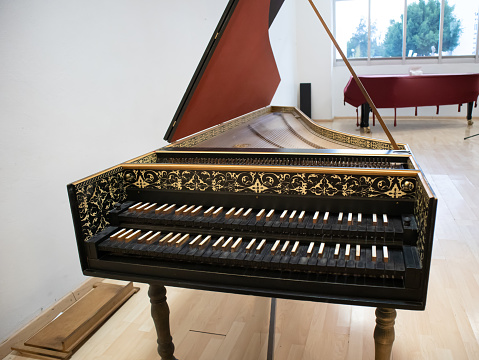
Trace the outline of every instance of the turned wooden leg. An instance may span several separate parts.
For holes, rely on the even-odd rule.
[[[394,327],[396,315],[397,314],[395,309],[383,308],[377,308],[375,314],[376,312],[376,326],[374,331],[375,349],[375,360],[390,360],[392,350],[392,346],[395,338],[395,334]]]
[[[174,345],[172,341],[172,337],[170,332],[169,317],[169,309],[166,296],[166,288],[162,285],[150,285],[148,293],[151,304],[151,313],[155,326],[157,334],[158,352],[162,360],[176,360],[173,354],[174,352]]]

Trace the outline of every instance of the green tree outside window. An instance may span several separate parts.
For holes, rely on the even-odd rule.
[[[407,7],[407,16],[406,55],[423,56],[435,56],[439,50],[439,34],[441,4],[439,0],[419,0],[418,2],[410,3]],[[391,20],[387,31],[382,42],[380,42],[376,34],[377,30],[375,24],[371,24],[371,57],[401,57],[403,44],[403,14],[400,21]],[[451,52],[458,46],[460,36],[462,32],[461,26],[461,22],[454,14],[454,9],[455,5],[451,5],[445,0],[444,15],[444,22],[442,52]],[[352,58],[356,57],[367,58],[368,40],[368,29],[366,20],[362,17],[355,32],[347,43],[347,54],[348,58]]]

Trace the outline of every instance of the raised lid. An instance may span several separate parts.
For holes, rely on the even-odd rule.
[[[230,0],[181,101],[173,119],[165,135],[164,139],[171,142],[265,106],[269,105],[275,93],[280,81],[280,77],[269,40],[268,30],[284,0]]]

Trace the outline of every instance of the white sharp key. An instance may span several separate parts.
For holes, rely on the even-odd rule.
[[[316,224],[319,218],[319,211],[317,211],[314,213],[313,220],[313,224]]]
[[[316,243],[312,242],[311,242],[308,248],[307,253],[307,257],[311,257],[312,255],[313,250],[314,248],[314,244]]]
[[[322,257],[324,253],[325,245],[325,243],[321,243],[320,246],[318,253],[318,257]]]
[[[293,246],[291,253],[292,256],[295,256],[297,252],[299,247],[299,243],[301,242],[297,241],[296,241]]]
[[[349,260],[350,256],[350,251],[351,245],[349,244],[346,245],[345,255],[345,259],[348,260]]]
[[[211,235],[208,235],[206,238],[201,241],[199,245],[199,249],[203,249],[207,246],[211,239]]]
[[[213,245],[213,249],[217,250],[222,244],[225,237],[223,236],[221,236],[221,237],[217,239]]]
[[[125,232],[119,235],[117,239],[120,241],[122,241],[135,230],[131,229],[130,229]]]
[[[271,254],[274,255],[275,255],[278,250],[278,249],[280,245],[280,240],[276,240],[271,249]]]
[[[323,217],[323,223],[326,224],[328,223],[329,216],[329,212],[325,212],[325,213]]]
[[[189,246],[194,248],[195,247],[201,242],[202,236],[203,235],[197,235],[189,244]]]
[[[163,204],[163,205],[159,207],[156,210],[155,208],[155,213],[158,214],[162,213],[168,206],[168,204]]]
[[[261,252],[265,246],[266,242],[266,239],[262,239],[260,243],[256,248],[256,252],[257,254],[261,253]]]
[[[141,206],[142,202],[139,202],[133,205],[128,208],[129,211],[134,211],[137,207]]]
[[[191,205],[191,206],[184,210],[184,211],[182,215],[187,215],[191,213],[192,211],[196,206],[197,205]]]
[[[340,212],[338,215],[338,224],[342,224],[343,218],[343,212]]]
[[[280,221],[284,221],[287,216],[288,210],[284,210],[280,216]]]
[[[376,245],[373,245],[372,248],[371,253],[372,261],[376,261],[377,258],[377,254]]]
[[[175,214],[177,215],[181,215],[184,210],[188,207],[188,205],[184,205],[179,208],[175,210]]]
[[[163,214],[168,214],[172,213],[176,206],[176,204],[173,204],[169,206],[163,210]]]
[[[127,229],[123,228],[125,229],[122,229],[110,236],[110,240],[115,240],[123,233],[127,231]]]
[[[224,243],[222,246],[222,251],[228,251],[232,245],[233,243],[234,238],[233,237],[229,237]]]
[[[289,246],[290,242],[291,241],[286,241],[283,246],[281,250],[281,254],[284,255],[285,255]]]
[[[263,210],[259,210],[261,211],[257,213],[256,218],[257,221],[261,220],[261,219],[264,215],[266,211],[265,209],[261,209]]]
[[[383,260],[385,263],[388,262],[389,258],[389,254],[387,246],[383,246]]]
[[[148,231],[148,232],[144,234],[139,238],[137,242],[140,243],[141,243],[145,242],[148,237],[154,232],[152,231]]]
[[[266,216],[266,221],[272,220],[271,219],[272,217],[274,213],[274,212],[273,208],[272,210],[270,210]]]
[[[161,231],[159,231],[155,233],[154,234],[147,238],[146,237],[145,243],[147,244],[151,244],[155,242],[160,236],[161,235]]]
[[[172,237],[172,238],[167,241],[167,245],[169,246],[173,246],[176,242],[181,236],[182,235],[181,233],[177,233],[177,234]]]
[[[336,245],[334,253],[334,257],[337,258],[339,257],[340,249],[340,245],[339,243],[337,244]]]
[[[234,214],[236,209],[234,208],[236,207],[232,207],[231,209],[226,212],[225,217],[227,219],[229,219]]]
[[[246,253],[250,253],[254,246],[256,242],[256,238],[253,238],[248,244],[245,249]]]
[[[357,221],[358,225],[362,224],[362,213],[358,213],[358,219]]]
[[[383,214],[383,224],[384,226],[388,226],[388,216],[385,214]]]
[[[167,241],[169,241],[174,234],[175,233],[171,232],[169,233],[162,238],[159,242],[160,244],[165,245]]]
[[[234,243],[232,247],[231,248],[231,252],[235,252],[239,249],[239,245],[240,246],[242,242],[242,238],[240,236]]]
[[[143,211],[144,213],[145,211],[145,213],[153,210],[157,205],[157,203],[154,203],[150,205],[149,206],[144,208]]]
[[[181,246],[188,240],[190,235],[188,234],[186,234],[182,236],[175,244],[176,247],[180,247]]]
[[[242,208],[238,209],[234,214],[233,217],[237,219],[238,218],[240,217],[244,210],[244,208]]]
[[[216,218],[223,210],[223,207],[220,207],[216,209],[212,214],[212,216]]]
[[[289,221],[290,223],[293,222],[296,215],[296,210],[293,210],[289,217]]]
[[[250,208],[244,212],[242,216],[244,217],[242,218],[247,218],[251,213],[253,209],[251,208]]]
[[[353,221],[353,215],[354,214],[350,213],[348,215],[348,225],[352,225]]]
[[[141,230],[136,230],[136,231],[127,236],[125,239],[126,242],[129,242],[135,239],[140,236],[141,232]]]
[[[355,256],[356,260],[360,260],[360,245],[356,245],[356,247]]]
[[[305,214],[305,211],[302,211],[299,216],[298,218],[298,222],[301,222],[299,223],[303,222]]]
[[[203,216],[206,217],[210,216],[212,214],[215,207],[213,206],[212,206],[205,211]]]
[[[146,207],[150,205],[150,203],[148,202],[146,203],[145,203],[139,206],[134,209],[135,211],[140,212],[144,210],[145,208]]]
[[[373,226],[377,225],[377,214],[372,214],[372,225],[375,225]]]
[[[201,205],[199,206],[197,206],[191,213],[191,215],[196,215],[201,211],[202,207]]]

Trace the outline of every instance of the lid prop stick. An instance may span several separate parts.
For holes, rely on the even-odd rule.
[[[373,102],[362,83],[356,74],[351,65],[344,54],[339,46],[330,30],[317,9],[312,0],[308,0],[327,33],[330,38],[341,56],[358,86],[372,110],[375,115],[380,123],[390,142],[394,150],[399,150],[399,148],[386,125],[378,112],[378,111]]]

